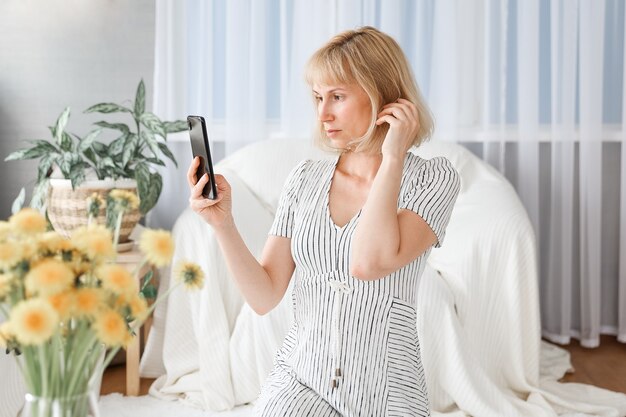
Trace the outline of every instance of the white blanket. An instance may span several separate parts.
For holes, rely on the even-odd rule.
[[[531,225],[512,187],[494,170],[458,145],[432,142],[422,147],[416,153],[428,158],[438,155],[447,156],[462,176],[462,188],[449,225],[444,246],[432,251],[420,285],[418,301],[418,320],[423,360],[433,415],[494,417],[509,416],[626,416],[626,396],[587,385],[556,383],[570,367],[567,351],[540,341],[536,246]],[[219,411],[253,401],[272,365],[272,359],[291,322],[291,302],[289,290],[279,306],[268,315],[259,317],[244,303],[230,278],[210,228],[189,210],[181,215],[174,229],[177,246],[175,259],[186,258],[200,263],[209,278],[200,294],[176,292],[157,309],[153,329],[141,364],[143,376],[159,377],[151,389],[151,394],[163,398],[182,401],[201,408]],[[246,148],[221,163],[219,171],[227,177],[233,189],[233,212],[239,229],[252,252],[258,255],[262,249],[285,177],[297,161],[316,153],[301,143],[273,140]],[[161,292],[169,286],[169,271],[162,271]]]

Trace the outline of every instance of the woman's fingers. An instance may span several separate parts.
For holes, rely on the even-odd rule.
[[[376,122],[377,125],[381,125],[382,123],[387,122],[389,125],[393,125],[398,122],[398,121],[399,120],[392,115],[385,115],[383,116],[378,118]]]
[[[209,181],[208,173],[207,175],[206,173],[192,186],[191,193],[191,197],[194,198],[204,198],[202,194],[204,188]]]
[[[410,119],[411,116],[416,117],[418,116],[418,112],[416,106],[411,102],[407,100],[399,98],[397,102],[389,103],[382,107],[381,113],[378,115],[382,115],[382,113],[393,114],[396,118],[403,119]]]
[[[192,189],[197,182],[197,180],[196,176],[198,165],[199,167],[199,157],[194,157],[192,161],[189,166],[187,173],[187,180],[190,187]]]
[[[408,100],[400,98],[399,100],[398,98],[398,103],[405,106],[410,112],[412,114],[417,117],[419,116],[419,113],[415,104],[411,102]]]
[[[217,174],[214,175],[215,181],[218,193],[218,196],[220,196],[225,192],[230,191],[230,186],[223,175]]]
[[[415,105],[410,101],[403,99],[399,99],[397,102],[386,104],[378,115],[379,118],[375,124],[379,125],[386,121],[388,123],[392,126],[394,120],[382,118],[385,116],[394,118],[402,123],[408,123],[411,129],[419,130],[419,113]]]

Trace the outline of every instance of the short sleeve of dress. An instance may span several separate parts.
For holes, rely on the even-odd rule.
[[[269,232],[270,235],[280,236],[290,238],[292,234],[293,229],[295,209],[297,205],[299,193],[303,182],[304,176],[309,160],[304,160],[299,163],[290,173],[287,178],[280,197],[274,220]]]
[[[441,247],[454,204],[460,190],[460,176],[447,158],[437,157],[426,161],[417,168],[413,178],[408,184],[401,200],[400,208],[413,211],[423,218],[433,231],[437,238],[436,247]]]

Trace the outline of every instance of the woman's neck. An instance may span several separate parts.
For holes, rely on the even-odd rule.
[[[343,174],[349,177],[363,181],[370,182],[374,179],[382,161],[382,154],[377,154],[360,152],[346,151],[340,155],[336,168],[338,170]]]

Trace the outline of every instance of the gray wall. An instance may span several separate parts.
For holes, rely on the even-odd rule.
[[[102,119],[98,114],[81,114],[88,107],[102,101],[118,102],[133,99],[137,85],[142,77],[146,85],[146,105],[151,107],[154,55],[155,2],[150,0],[1,0],[0,5],[0,219],[6,219],[10,214],[11,204],[22,186],[27,185],[27,203],[36,175],[36,161],[19,161],[3,162],[7,154],[25,145],[22,140],[50,137],[47,126],[51,126],[65,107],[70,105],[72,112],[67,130],[82,136],[88,132],[92,123]]]

